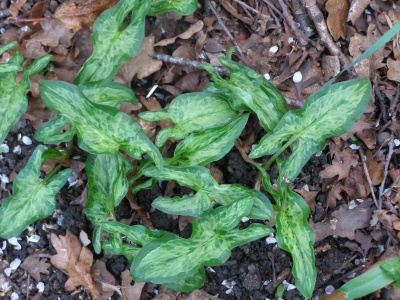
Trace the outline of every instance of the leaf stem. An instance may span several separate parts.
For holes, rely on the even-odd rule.
[[[48,182],[55,174],[56,173],[60,170],[62,166],[60,164],[56,164],[58,165],[45,177],[41,183],[44,185],[46,185]]]

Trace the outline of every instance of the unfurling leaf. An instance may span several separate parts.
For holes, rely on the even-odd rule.
[[[347,132],[352,127],[362,114],[369,101],[371,92],[371,86],[368,79],[363,78],[334,84],[312,95],[307,99],[303,108],[298,110],[293,110],[285,114],[279,123],[272,132],[263,137],[259,144],[249,155],[250,158],[257,158],[266,155],[270,155],[276,152],[282,147],[282,143],[290,139],[294,140],[293,152],[289,158],[285,159],[282,165],[282,175],[289,180],[293,180],[297,175],[313,154],[321,150],[324,146],[325,139],[332,136],[339,136]]]
[[[113,107],[103,106],[90,102],[84,95],[77,86],[59,81],[42,81],[40,85],[41,96],[47,107],[59,114],[56,118],[63,119],[63,123],[52,120],[41,128],[37,133],[36,138],[47,143],[48,140],[55,141],[60,134],[53,128],[61,129],[61,125],[70,124],[71,126],[70,130],[77,133],[79,147],[92,154],[118,154],[120,149],[139,161],[144,153],[148,154],[154,161],[157,166],[161,167],[163,163],[161,155],[158,150],[145,134],[137,123],[132,118]],[[68,132],[61,134],[70,136]],[[53,125],[57,122],[57,126]]]
[[[17,72],[24,70],[21,66],[23,60],[20,53],[16,51],[11,59],[6,63],[0,64],[0,113],[1,117],[0,126],[0,144],[3,142],[12,126],[16,123],[27,110],[28,103],[26,95],[27,90],[30,88],[30,77],[31,77],[46,67],[52,57],[51,55],[46,55],[41,57],[36,60],[28,67],[24,71],[22,79],[17,83]],[[13,42],[0,47],[0,54],[12,49],[17,44]]]
[[[91,56],[84,64],[74,81],[75,84],[79,84],[98,81],[106,79],[112,80],[121,65],[136,55],[140,48],[144,35],[145,17],[149,10],[151,1],[147,0],[121,0],[118,4],[102,13],[97,19],[93,27],[93,31],[92,38],[94,46],[93,52]],[[124,23],[125,17],[132,12],[129,24]]]
[[[172,0],[174,1],[168,0],[153,0],[151,3],[151,7],[149,12],[148,15],[152,16],[158,14],[166,12],[173,11],[177,13],[178,14],[186,16],[187,15],[194,13],[197,9],[197,0]]]
[[[83,286],[92,295],[93,299],[97,299],[101,295],[97,288],[90,273],[90,270],[93,263],[93,254],[88,248],[82,247],[77,237],[68,231],[65,236],[57,236],[55,233],[51,234],[51,243],[58,253],[51,257],[51,263],[56,267],[67,272],[69,277],[65,284],[65,289],[68,291],[72,291],[79,286]]]
[[[168,138],[178,139],[182,139],[194,132],[199,132],[209,128],[215,128],[226,124],[233,120],[237,114],[224,99],[213,93],[205,92],[197,93],[183,94],[175,98],[167,108],[151,112],[149,111],[138,114],[141,119],[152,122],[160,120],[166,120],[174,124],[174,127],[169,127],[164,129],[159,132],[156,138],[156,144],[159,148],[164,145]]]
[[[204,166],[209,163],[220,159],[228,153],[232,148],[236,140],[241,133],[247,122],[249,115],[245,114],[240,116],[229,124],[221,127],[207,129],[198,133],[193,133],[181,141],[176,148],[174,154],[173,158],[164,160],[166,164],[172,166],[179,166],[183,167],[192,166]]]
[[[86,215],[97,228],[99,221],[115,220],[114,207],[118,205],[125,196],[128,191],[129,184],[125,174],[131,171],[132,167],[129,161],[120,154],[102,154],[100,155],[89,155],[89,156],[86,162],[86,170],[88,178],[88,198],[85,207],[85,211]],[[96,234],[93,243],[96,253],[100,253],[100,243],[101,233]],[[119,239],[118,235],[112,238]]]
[[[251,218],[264,220],[273,219],[272,206],[267,198],[259,191],[248,189],[238,184],[225,184],[219,185],[212,176],[209,170],[203,167],[169,167],[165,166],[162,171],[154,167],[144,170],[142,174],[160,180],[173,180],[196,191],[197,193],[192,196],[186,195],[182,197],[176,197],[172,198],[166,197],[158,197],[153,201],[152,206],[164,212],[171,214],[191,216],[198,217],[211,210],[215,204],[223,205],[225,206],[243,199],[251,200],[254,204],[247,216]]]
[[[316,280],[316,270],[313,244],[315,239],[313,231],[307,222],[310,210],[306,202],[298,195],[289,189],[288,185],[283,185],[281,192],[282,197],[281,199],[283,207],[276,215],[276,237],[279,247],[291,254],[293,261],[293,267],[292,272],[295,278],[295,284],[298,290],[307,298],[311,298],[314,288]]]
[[[19,173],[13,183],[13,196],[5,199],[0,207],[0,237],[7,239],[19,235],[29,225],[39,219],[45,218],[52,214],[56,206],[56,202],[55,195],[66,182],[71,173],[70,169],[64,170],[55,175],[48,180],[41,181],[40,176],[40,167],[43,162],[42,155],[44,148],[43,146],[38,146],[32,155],[24,169]]]
[[[192,276],[198,272],[200,267],[207,266],[215,266],[223,263],[229,258],[232,248],[260,238],[274,231],[270,228],[261,224],[252,224],[244,230],[235,229],[241,218],[248,215],[253,205],[253,200],[245,198],[234,202],[227,206],[217,208],[202,218],[196,219],[193,223],[193,231],[192,236],[188,239],[184,239],[174,235],[170,235],[151,241],[144,245],[132,262],[131,273],[134,280],[141,281],[151,281],[157,284],[165,284],[172,283],[176,280]]]
[[[230,78],[226,80],[222,79],[214,67],[208,64],[203,64],[202,68],[206,70],[212,74],[213,82],[206,86],[204,90],[216,93],[228,101],[234,110],[243,110],[252,112],[256,114],[265,130],[272,131],[282,117],[287,111],[287,105],[285,100],[276,87],[269,82],[261,75],[251,69],[241,65],[231,60],[231,56],[233,52],[234,47],[227,52],[226,57],[218,59],[222,65],[228,68],[230,72]]]

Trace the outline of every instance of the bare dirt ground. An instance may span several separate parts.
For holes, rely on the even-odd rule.
[[[131,86],[140,101],[139,106],[123,106],[123,110],[136,119],[138,112],[163,108],[175,97],[183,93],[199,91],[211,80],[207,72],[195,68],[196,62],[205,61],[218,65],[218,60],[231,46],[237,46],[234,59],[268,77],[285,96],[292,108],[301,107],[305,99],[363,52],[395,23],[400,15],[400,9],[394,1],[340,0],[306,1],[307,9],[300,0],[222,0],[211,3],[207,1],[199,1],[199,10],[191,16],[183,17],[170,13],[147,18],[146,37],[138,58],[127,63],[118,73],[115,80]],[[293,184],[293,188],[306,200],[312,211],[309,222],[316,235],[315,253],[318,276],[314,296],[318,299],[364,271],[372,264],[389,255],[399,254],[400,224],[399,188],[400,176],[399,142],[400,137],[399,112],[400,53],[399,39],[397,35],[394,40],[339,79],[366,77],[371,79],[374,91],[367,110],[351,131],[340,138],[328,139],[324,150],[313,157]],[[54,115],[41,101],[38,91],[38,80],[45,78],[71,82],[92,50],[90,35],[93,23],[100,12],[116,1],[74,1],[75,18],[65,17],[62,1],[20,1],[18,5],[2,0],[0,4],[0,44],[16,40],[24,58],[33,59],[47,53],[54,54],[49,71],[32,79],[28,111],[11,131],[5,142],[11,150],[0,159],[0,173],[8,178],[1,183],[0,202],[11,194],[13,179],[25,165],[37,144],[33,136],[36,130]],[[201,290],[191,294],[175,293],[159,285],[132,283],[129,276],[129,263],[124,257],[107,254],[94,255],[92,273],[102,292],[102,299],[273,299],[278,285],[283,282],[294,283],[290,254],[278,248],[271,236],[234,249],[231,257],[224,265],[207,269],[207,281]],[[15,239],[0,241],[0,299],[90,299],[83,288],[68,293],[64,287],[69,276],[50,264],[49,258],[56,253],[50,241],[49,234],[65,235],[68,230],[85,241],[85,235],[91,237],[93,228],[83,212],[87,179],[84,168],[86,154],[76,148],[74,166],[78,181],[73,185],[64,187],[57,197],[57,209],[51,217],[37,222]],[[167,215],[151,208],[151,201],[160,195],[188,193],[184,188],[157,185],[151,190],[140,191],[135,198],[124,199],[117,209],[118,218],[126,224],[138,224],[149,222],[157,229],[171,231],[183,237],[191,236],[190,219]],[[223,183],[238,183],[250,187],[254,186],[257,174],[255,169],[245,161],[246,155],[264,134],[255,117],[248,124],[232,151],[222,159],[210,166]],[[365,299],[400,299],[400,291],[388,287]],[[158,122],[156,126],[141,122],[151,139],[165,124]],[[283,299],[302,299],[301,294],[289,285]],[[5,271],[16,258],[23,263],[9,274]],[[83,5],[92,5],[87,15],[81,16],[77,12]],[[156,83],[159,87],[149,100],[144,97]],[[22,135],[32,139],[32,145],[27,145],[21,140]],[[295,73],[301,80],[292,80]],[[39,240],[30,238],[37,235]]]

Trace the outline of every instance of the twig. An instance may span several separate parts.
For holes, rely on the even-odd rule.
[[[316,4],[316,0],[302,0],[305,7],[310,17],[314,23],[322,42],[326,45],[328,49],[333,55],[338,56],[340,62],[343,68],[344,67],[351,63],[347,57],[346,57],[335,43],[330,35],[322,13],[318,6]]]
[[[387,109],[384,103],[384,99],[382,95],[379,90],[379,87],[377,86],[375,86],[374,90],[375,94],[378,99],[380,108],[381,108],[382,115],[383,119],[385,122],[386,124],[388,121],[388,114]]]
[[[167,63],[175,64],[177,65],[190,66],[197,69],[201,69],[200,66],[203,62],[195,61],[184,58],[179,57],[175,57],[163,54],[158,53],[154,53],[153,56],[154,59],[157,59]],[[225,67],[215,67],[218,73],[225,76],[230,76],[230,74],[229,70]]]
[[[275,21],[276,25],[279,27],[277,28],[281,28],[282,26],[280,22],[278,17],[275,14],[275,13],[282,17],[283,18],[282,14],[281,13],[273,4],[269,3],[269,1],[265,0],[261,0],[268,6],[269,10],[269,11]]]
[[[360,146],[359,151],[362,162],[363,167],[366,178],[369,186],[371,195],[377,208],[381,207],[378,203],[375,194],[373,190],[373,184],[371,179],[369,173],[366,163],[366,158],[361,147]]]
[[[305,36],[303,32],[299,30],[293,19],[293,18],[288,11],[288,8],[284,0],[278,0],[282,10],[282,13],[283,17],[294,35],[299,42],[301,47],[302,46],[306,46],[310,40],[306,37]]]
[[[222,27],[228,36],[234,44],[235,45],[237,49],[241,56],[243,53],[236,41],[228,29],[223,22],[218,13],[212,4],[210,0],[207,0],[207,2],[210,8],[217,19],[219,23]]]
[[[265,19],[269,19],[269,17],[263,14],[257,10],[243,2],[239,0],[232,0],[235,2],[246,8],[254,13],[259,16]]]
[[[378,205],[379,203],[378,209],[380,210],[382,207],[382,197],[384,194],[384,190],[386,178],[387,178],[389,165],[394,151],[393,152],[394,147],[393,134],[392,132],[392,137],[388,145],[389,148],[388,153],[386,157],[386,160],[384,168],[384,175],[383,180],[379,188],[379,192]]]

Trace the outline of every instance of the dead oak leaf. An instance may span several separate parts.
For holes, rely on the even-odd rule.
[[[358,156],[350,148],[346,148],[341,152],[336,154],[333,161],[332,160],[332,165],[327,166],[323,171],[321,171],[319,175],[323,178],[331,178],[338,175],[338,180],[341,180],[349,175],[350,169],[358,165]]]
[[[65,236],[60,235],[58,238],[56,234],[51,234],[51,243],[58,253],[51,257],[51,262],[54,266],[67,272],[69,276],[69,278],[65,284],[65,289],[68,291],[72,291],[79,286],[83,286],[91,294],[94,299],[97,299],[100,295],[100,293],[95,285],[90,271],[93,263],[93,253],[87,248],[82,246],[77,237],[68,231]]]
[[[346,21],[349,10],[349,5],[347,0],[327,0],[325,7],[328,13],[327,23],[329,30],[336,41],[341,37],[345,39],[347,30],[347,25]]]
[[[387,77],[391,80],[395,81],[400,82],[400,60],[394,60],[390,58],[388,58],[387,63],[388,68]]]
[[[27,257],[21,265],[21,267],[25,270],[34,278],[36,282],[40,282],[41,280],[40,273],[45,274],[49,274],[49,270],[48,270],[51,265],[52,264],[48,263],[46,258],[41,259],[40,254],[39,252],[35,252],[33,253]]]
[[[145,282],[135,282],[134,285],[131,285],[132,279],[130,275],[130,271],[129,270],[125,270],[125,271],[121,273],[122,282],[121,283],[122,299],[125,300],[139,300],[142,293],[143,288],[145,284]]]

